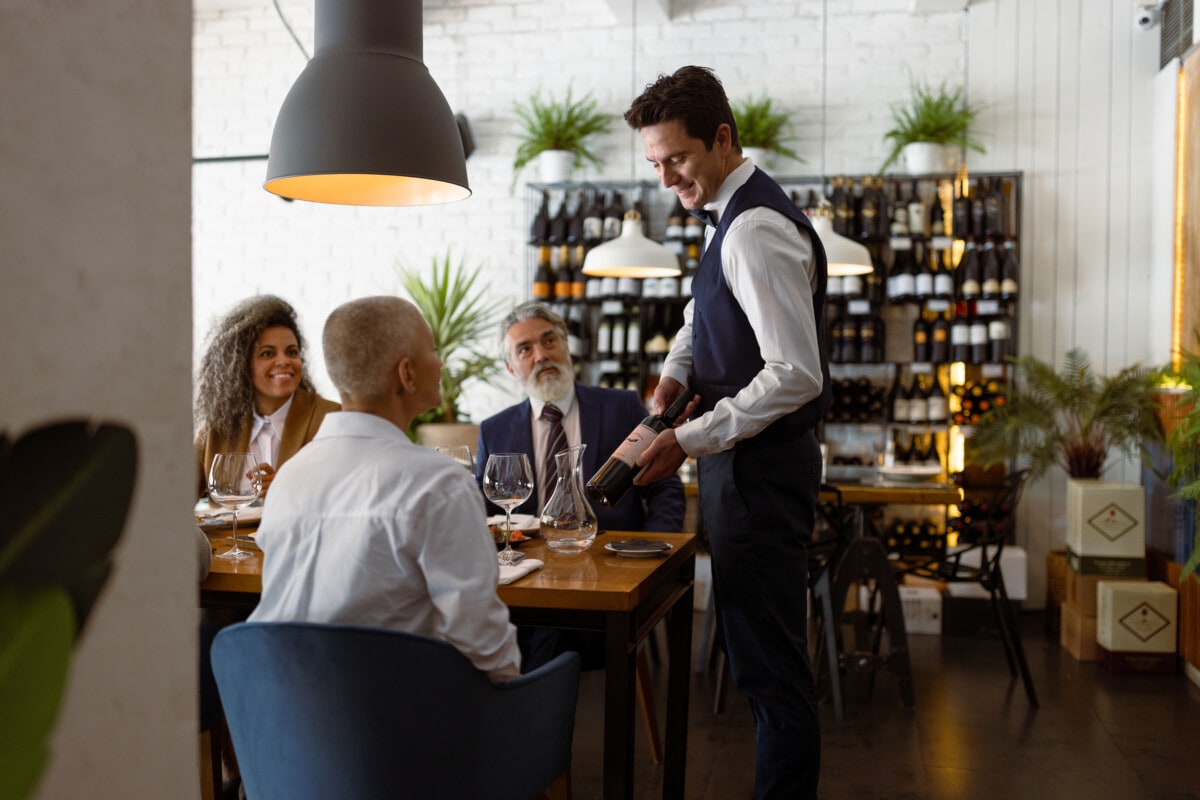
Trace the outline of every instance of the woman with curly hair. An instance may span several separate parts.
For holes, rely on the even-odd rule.
[[[215,455],[221,452],[250,452],[256,456],[263,474],[262,493],[264,497],[278,467],[314,437],[326,413],[339,410],[339,405],[318,395],[304,373],[304,343],[293,307],[276,296],[262,295],[243,300],[214,325],[207,338],[208,346],[199,366],[195,412],[199,432],[195,443],[200,495],[206,491],[207,476]]]

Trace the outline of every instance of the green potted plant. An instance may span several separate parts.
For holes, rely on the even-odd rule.
[[[883,173],[903,152],[909,174],[925,174],[949,171],[953,167],[946,149],[959,146],[981,153],[986,152],[983,146],[970,135],[970,129],[982,109],[982,105],[969,105],[964,102],[962,87],[949,89],[944,80],[936,89],[916,80],[911,87],[912,95],[907,104],[894,104],[890,106],[893,125],[883,136],[891,142],[891,148],[879,171]]]
[[[519,172],[535,158],[540,158],[543,182],[567,181],[572,170],[583,168],[587,163],[599,168],[601,161],[589,147],[588,141],[592,136],[608,131],[613,116],[600,111],[597,102],[589,92],[577,100],[569,87],[564,98],[558,100],[552,96],[544,99],[539,91],[532,94],[524,104],[516,103],[513,110],[521,123],[520,140],[513,163],[514,173],[514,185]],[[544,156],[545,152],[558,155]]]
[[[1153,395],[1158,371],[1135,364],[1107,378],[1093,372],[1088,355],[1077,347],[1068,352],[1061,372],[1031,355],[1016,360],[1017,378],[1003,402],[983,416],[967,440],[969,457],[988,467],[1020,458],[1028,459],[1029,479],[1034,481],[1054,465],[1060,466],[1072,479],[1099,479],[1110,452],[1116,450],[1134,458],[1141,456],[1143,438],[1161,438]]]
[[[735,102],[731,107],[737,128],[739,142],[744,154],[750,156],[755,163],[765,168],[769,156],[776,155],[802,162],[802,158],[787,146],[788,142],[794,141],[798,138],[790,135],[790,115],[773,103],[772,99],[764,94],[757,98],[750,98]]]
[[[492,342],[506,306],[489,299],[484,288],[477,285],[482,269],[467,267],[464,258],[454,265],[448,252],[442,259],[435,257],[429,275],[407,268],[400,269],[402,286],[431,327],[435,349],[443,361],[441,376],[442,405],[417,417],[409,434],[417,442],[434,435],[432,429],[420,434],[420,428],[437,423],[447,425],[470,424],[457,405],[465,384],[471,381],[478,381],[486,384],[500,374],[500,365]],[[468,433],[449,436],[446,443],[467,443],[472,447],[477,443]],[[470,442],[458,441],[466,437]]]

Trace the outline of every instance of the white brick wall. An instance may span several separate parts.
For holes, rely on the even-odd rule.
[[[491,271],[498,296],[516,301],[525,297],[525,195],[521,184],[510,194],[515,121],[511,106],[534,90],[590,92],[614,115],[625,110],[637,88],[688,62],[714,67],[734,99],[766,92],[795,113],[796,150],[809,162],[790,169],[807,175],[821,170],[821,2],[701,0],[676,9],[670,22],[638,25],[636,81],[631,72],[631,31],[599,0],[516,0],[509,2],[439,0],[425,2],[424,60],[453,108],[469,117],[478,147],[467,164],[474,195],[461,203],[426,209],[357,209],[284,202],[260,189],[266,162],[200,163],[194,168],[196,351],[212,320],[240,298],[257,291],[278,293],[298,306],[310,341],[311,370],[323,392],[333,393],[324,375],[318,340],[325,315],[337,304],[361,294],[398,291],[393,269],[399,259],[422,267],[449,247]],[[910,67],[915,75],[932,80],[963,74],[965,19],[961,13],[913,17],[906,13],[907,0],[830,2],[826,171],[870,171],[882,161],[888,101],[905,92]],[[194,142],[197,157],[266,154],[277,108],[305,60],[267,2],[251,7],[241,0],[200,0],[196,5],[195,40]],[[619,119],[597,148],[607,163],[596,179],[653,179],[633,138]],[[312,0],[289,0],[282,5],[304,46],[312,53]],[[469,409],[477,419],[511,401],[509,394],[474,392]]]

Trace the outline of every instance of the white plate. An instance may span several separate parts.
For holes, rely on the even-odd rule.
[[[201,528],[215,528],[230,527],[232,522],[232,512],[228,509],[212,504],[208,498],[203,498],[197,502],[194,511],[196,522]],[[238,511],[237,518],[240,528],[243,523],[250,524],[256,524],[261,521],[263,508],[261,505],[253,505]]]
[[[540,531],[540,518],[535,516],[526,514],[512,514],[512,524],[514,530],[529,531]],[[489,516],[485,523],[490,526],[495,525],[504,526],[506,519],[504,514]]]
[[[613,547],[613,543],[605,543],[604,549],[609,552],[622,557],[635,558],[652,558],[665,556],[674,547],[668,542],[665,550],[637,551],[618,549]]]
[[[878,467],[879,477],[885,480],[900,482],[924,482],[940,476],[942,472],[941,466],[935,465],[898,465],[890,467]]]

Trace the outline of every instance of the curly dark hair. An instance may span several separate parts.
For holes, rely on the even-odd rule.
[[[740,147],[736,122],[723,86],[711,68],[695,66],[683,66],[670,75],[661,75],[638,96],[624,115],[624,119],[632,129],[637,130],[664,122],[677,121],[683,125],[688,136],[703,141],[710,151],[715,141],[717,130],[721,124],[728,124],[731,130],[731,141],[734,149],[740,153]]]
[[[236,439],[243,423],[253,410],[255,398],[250,366],[255,343],[264,330],[273,327],[285,327],[293,331],[300,349],[303,372],[299,388],[314,392],[304,360],[305,342],[300,331],[295,310],[289,303],[273,295],[260,295],[241,301],[213,325],[207,337],[207,348],[200,362],[196,385],[195,414],[197,426],[225,439]]]

